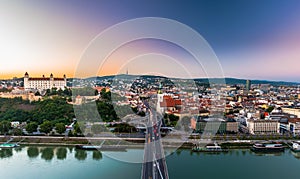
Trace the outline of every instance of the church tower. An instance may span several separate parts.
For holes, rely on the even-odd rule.
[[[160,106],[160,103],[163,102],[163,96],[164,96],[162,92],[162,85],[160,82],[157,94],[157,100],[156,111],[161,114],[162,114],[163,111],[162,110]]]

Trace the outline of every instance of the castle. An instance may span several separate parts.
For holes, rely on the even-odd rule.
[[[29,74],[26,72],[24,76],[24,86],[25,90],[37,90],[41,91],[54,88],[60,89],[64,90],[67,85],[67,82],[66,75],[63,76],[63,78],[54,78],[52,72],[50,76],[51,77],[45,77],[44,75],[41,77],[29,77]]]

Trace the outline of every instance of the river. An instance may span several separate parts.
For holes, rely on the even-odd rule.
[[[24,179],[29,178],[81,178],[126,179],[139,179],[141,174],[142,165],[139,163],[129,163],[123,161],[140,161],[143,157],[143,149],[129,149],[125,152],[109,152],[87,151],[77,150],[73,147],[27,146],[22,147],[11,149],[4,149],[0,150],[0,178],[20,178]],[[214,154],[200,153],[194,153],[189,150],[178,150],[167,157],[167,162],[170,179],[188,179],[192,178],[201,179],[217,179],[222,178],[227,179],[267,179],[300,178],[300,153],[294,153],[288,150],[278,155],[268,154],[258,155],[247,150],[231,150],[227,153]],[[166,153],[170,152],[166,149]]]

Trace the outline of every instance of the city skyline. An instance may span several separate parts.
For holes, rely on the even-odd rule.
[[[237,1],[215,2],[202,1],[195,3],[181,3],[177,1],[170,1],[160,2],[156,1],[140,3],[136,1],[130,1],[125,5],[120,1],[85,2],[81,1],[45,1],[41,2],[33,1],[7,1],[1,2],[0,19],[1,28],[0,32],[1,40],[0,44],[1,54],[0,80],[15,77],[23,77],[26,71],[32,76],[48,75],[52,73],[56,76],[62,76],[73,77],[81,56],[88,45],[99,33],[113,25],[129,19],[144,17],[162,17],[172,19],[187,25],[194,29],[205,38],[217,55],[224,72],[224,76],[246,79],[253,79],[300,82],[297,66],[300,56],[298,52],[300,44],[300,24],[298,20],[300,16],[299,8],[300,2],[292,0],[288,2],[273,1],[253,2]],[[169,43],[147,40],[129,43],[110,56],[111,60],[103,70],[97,75],[109,75],[121,73],[125,73],[127,66],[122,67],[117,65],[122,60],[128,58],[134,58],[137,53],[166,54],[183,62],[187,61],[188,55],[181,49]],[[129,67],[131,75],[144,72]],[[144,61],[149,62],[150,55]],[[159,57],[165,59],[161,54]]]

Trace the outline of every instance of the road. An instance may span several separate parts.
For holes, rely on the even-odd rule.
[[[161,120],[157,120],[157,114],[155,110],[152,110],[149,105],[145,102],[149,110],[148,111],[148,116],[149,120],[148,121],[145,141],[144,160],[142,172],[142,179],[168,179],[169,177],[163,149],[161,141],[160,129],[161,125]]]

